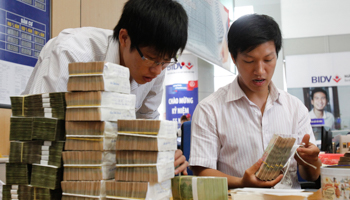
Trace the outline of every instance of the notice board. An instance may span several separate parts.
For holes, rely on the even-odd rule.
[[[51,11],[50,0],[0,0],[0,107],[10,107],[10,96],[19,95],[24,89],[38,58],[40,52],[46,42],[50,39],[51,22],[50,15]]]

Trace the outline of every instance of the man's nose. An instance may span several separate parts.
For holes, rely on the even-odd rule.
[[[161,65],[160,63],[156,65],[151,67],[150,70],[151,73],[155,75],[159,75],[162,71],[163,70],[162,63]]]
[[[255,67],[254,72],[256,75],[260,75],[264,74],[265,70],[264,67],[264,63],[261,61],[257,62],[257,63]]]

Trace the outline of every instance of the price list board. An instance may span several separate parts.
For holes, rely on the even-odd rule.
[[[50,39],[50,0],[0,0],[0,59],[25,65],[34,66],[37,60],[39,54],[45,43]]]
[[[9,96],[14,95],[18,95],[22,92],[37,61],[39,55],[46,42],[50,39],[51,19],[50,0],[0,0],[0,80],[2,79],[0,86],[0,104],[9,104]],[[21,84],[17,83],[20,80],[13,80],[18,77],[22,77]],[[22,85],[13,89],[13,85]],[[5,80],[9,80],[6,83]]]

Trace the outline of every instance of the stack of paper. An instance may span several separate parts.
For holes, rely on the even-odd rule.
[[[64,121],[66,106],[64,93],[47,93],[45,94],[39,94],[11,97],[13,116],[11,117],[10,132],[10,139],[11,141],[9,162],[6,167],[7,187],[11,187],[11,199],[60,199],[62,193],[60,189],[60,183],[62,179],[62,151],[64,147],[65,131],[65,125]]]
[[[232,200],[245,200],[249,199],[260,200],[274,200],[278,199],[289,200],[306,200],[308,196],[312,195],[314,193],[310,192],[304,192],[304,190],[292,189],[272,189],[252,188],[245,188],[241,189],[238,189],[230,190],[230,195],[231,193]]]
[[[172,192],[174,200],[190,199],[197,200],[213,200],[211,199],[220,200],[228,200],[228,192],[227,177],[206,177],[184,176],[178,176],[172,179]]]
[[[122,66],[110,63],[95,62],[93,63],[71,63],[69,66],[69,79],[67,88],[70,92],[66,94],[67,107],[66,124],[66,139],[65,152],[63,152],[64,172],[62,185],[63,195],[62,199],[104,199],[106,195],[105,182],[114,178],[116,167],[116,159],[117,119],[135,119],[135,105],[136,97],[130,93],[129,69]]]

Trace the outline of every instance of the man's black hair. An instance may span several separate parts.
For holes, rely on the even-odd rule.
[[[119,33],[121,29],[126,29],[131,40],[131,51],[136,47],[152,47],[157,51],[160,57],[169,56],[174,59],[179,49],[182,54],[186,44],[188,35],[188,17],[185,10],[179,3],[172,0],[129,0],[125,5],[120,19],[114,30],[113,38],[117,40],[119,39]]]
[[[229,50],[234,59],[236,59],[238,53],[245,52],[249,52],[256,48],[259,45],[269,41],[273,41],[275,45],[277,57],[281,47],[282,43],[282,39],[281,32],[278,25],[271,16],[255,14],[250,14],[241,17],[232,24],[228,33],[228,44]]]
[[[328,103],[329,100],[327,92],[321,88],[316,88],[312,90],[311,96],[311,100],[315,99],[314,98],[314,94],[318,92],[321,92],[325,94],[327,101]]]

